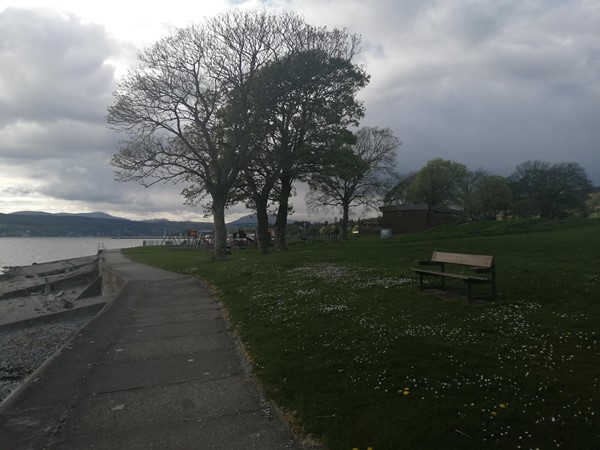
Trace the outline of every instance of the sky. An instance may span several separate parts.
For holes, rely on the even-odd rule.
[[[343,28],[361,36],[362,49],[356,60],[372,78],[370,84],[358,94],[367,110],[361,126],[389,127],[403,144],[398,150],[398,173],[417,171],[433,158],[443,158],[507,177],[517,165],[525,161],[574,162],[584,167],[595,186],[600,184],[600,1],[591,0],[180,0],[172,5],[124,0],[83,1],[79,0],[0,0],[0,213],[37,209],[50,212],[83,212],[100,211],[132,219],[206,220],[201,208],[183,205],[182,185],[156,185],[150,188],[115,181],[110,159],[118,150],[121,137],[107,127],[106,114],[119,78],[136,63],[136,52],[184,27],[233,8],[296,11],[312,25]],[[303,197],[307,187],[299,185],[293,202],[296,218],[314,220],[321,218],[307,215]],[[248,213],[241,205],[230,208],[226,216],[232,220]],[[339,215],[333,210],[327,218]]]

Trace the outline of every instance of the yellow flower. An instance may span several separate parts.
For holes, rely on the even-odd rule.
[[[403,394],[405,396],[407,396],[411,393],[408,391],[404,391]]]
[[[502,409],[508,408],[507,407],[507,405],[503,403],[502,403],[498,406]]]
[[[496,411],[492,411],[491,414],[492,416],[496,416],[497,414],[497,412]]]

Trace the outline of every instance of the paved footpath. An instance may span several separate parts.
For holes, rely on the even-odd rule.
[[[104,252],[104,257],[110,269],[128,282],[118,295],[65,347],[31,377],[28,382],[0,406],[0,446],[3,450],[22,449],[223,449],[300,450],[301,446],[294,440],[287,426],[265,400],[247,369],[231,335],[219,304],[192,278],[131,262],[118,252]]]

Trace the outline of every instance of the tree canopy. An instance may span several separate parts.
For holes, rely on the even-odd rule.
[[[327,39],[319,48],[296,53],[282,61],[276,62],[264,71],[264,91],[285,92],[256,135],[255,145],[260,149],[248,167],[246,189],[247,194],[256,209],[259,220],[259,240],[264,238],[266,233],[261,224],[266,224],[268,199],[277,204],[276,243],[277,249],[284,249],[287,217],[290,210],[289,199],[295,181],[303,180],[320,167],[322,162],[337,143],[346,139],[350,134],[346,128],[350,124],[356,124],[363,113],[363,104],[356,99],[356,92],[368,82],[368,77],[361,68],[350,62],[356,51],[356,38],[348,40],[354,43],[347,49]]]
[[[552,164],[543,161],[535,160],[519,164],[509,179],[514,197],[513,210],[516,215],[524,217],[539,216],[550,219],[564,217],[572,210],[584,210],[588,196],[592,188],[592,184],[583,168],[576,163],[560,163]]]
[[[421,203],[431,207],[437,206],[450,207],[462,206],[461,202],[462,187],[469,170],[462,164],[449,160],[444,160],[440,157],[429,161],[416,175],[408,189],[408,196],[411,201],[415,203]]]

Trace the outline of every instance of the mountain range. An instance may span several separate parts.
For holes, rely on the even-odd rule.
[[[66,213],[50,213],[39,211],[21,211],[7,214],[0,214],[0,237],[21,237],[25,236],[40,237],[161,237],[167,234],[184,234],[190,229],[202,231],[212,230],[213,226],[211,222],[172,221],[164,219],[158,219],[138,221],[117,217],[101,212],[82,213],[78,214]]]

